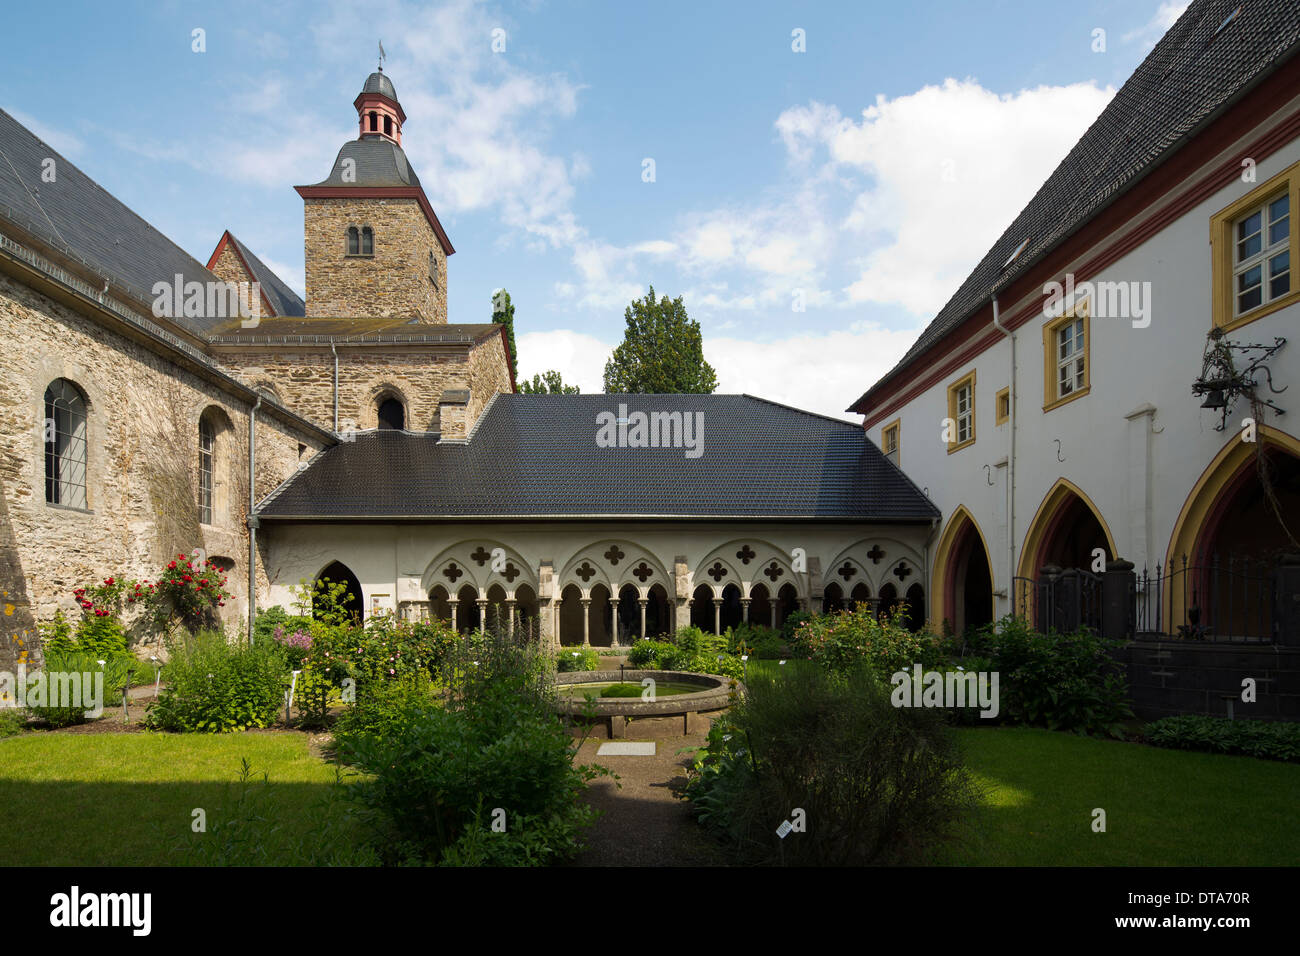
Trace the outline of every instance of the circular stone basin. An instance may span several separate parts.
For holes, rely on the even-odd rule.
[[[561,673],[557,675],[557,709],[562,713],[581,716],[590,705],[597,717],[641,717],[675,715],[721,709],[730,705],[733,694],[743,693],[743,684],[725,676],[687,672],[624,669],[620,681],[613,670]],[[600,691],[613,684],[628,683],[639,685],[645,677],[655,680],[655,699],[600,697]],[[589,693],[594,698],[589,702],[586,697]]]

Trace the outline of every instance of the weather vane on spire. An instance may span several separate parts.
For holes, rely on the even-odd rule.
[[[382,45],[381,39],[379,42],[379,64],[378,69],[381,73],[383,69],[383,61],[386,60],[386,54]]]

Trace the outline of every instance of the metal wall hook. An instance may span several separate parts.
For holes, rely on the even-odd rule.
[[[1054,440],[1057,446],[1057,458],[1058,462],[1063,462],[1066,460],[1061,454],[1061,441],[1059,438]]]
[[[988,463],[983,466],[986,473],[986,478],[988,486],[993,486],[994,482],[991,477],[991,467]]]

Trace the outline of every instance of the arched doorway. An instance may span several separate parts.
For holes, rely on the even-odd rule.
[[[831,582],[824,587],[822,609],[824,615],[844,610],[844,602],[842,589],[837,582]]]
[[[1099,510],[1079,487],[1066,479],[1060,478],[1044,499],[1030,525],[1021,553],[1018,569],[1018,577],[1037,580],[1043,567],[1053,565],[1062,568],[1092,569],[1098,548],[1104,561],[1118,557],[1114,539]]]
[[[952,514],[936,549],[932,584],[934,605],[931,612],[935,620],[949,622],[954,634],[964,635],[976,628],[992,623],[994,614],[993,581],[989,552],[982,533],[970,512],[963,506],[958,506]],[[915,586],[909,589],[909,604]]]
[[[442,585],[437,585],[429,592],[430,608],[430,617],[434,620],[441,621],[451,624],[451,609],[448,592]]]
[[[467,584],[462,586],[458,593],[458,604],[456,616],[457,630],[461,633],[473,633],[478,631],[483,625],[482,617],[478,603],[478,589],[472,585]]]
[[[347,613],[349,621],[357,625],[364,624],[364,613],[363,592],[358,578],[347,566],[338,561],[334,561],[323,569],[317,577],[317,583],[344,584],[347,588],[336,604]],[[313,607],[313,616],[319,616],[319,610]]]
[[[864,582],[860,582],[854,586],[850,596],[851,605],[856,608],[859,605],[869,605],[872,597],[870,587]]]
[[[750,593],[749,623],[771,628],[776,627],[775,612],[775,606],[770,597],[770,593],[765,583],[760,583],[753,586]]]
[[[560,641],[562,645],[583,645],[585,633],[584,620],[584,610],[581,590],[576,584],[570,584],[562,590],[559,617]]]
[[[899,602],[896,588],[892,582],[887,582],[880,588],[877,610],[877,617],[881,620],[888,620]]]
[[[615,635],[615,642],[622,645],[629,645],[640,637],[641,623],[640,592],[636,587],[630,584],[626,584],[619,590],[618,623]]]
[[[787,618],[792,614],[800,610],[797,592],[792,584],[786,583],[778,591],[776,605],[777,609],[776,624],[778,628],[783,627]]]
[[[743,622],[743,610],[741,602],[741,591],[739,586],[733,583],[727,585],[723,590],[723,601],[720,611],[720,632],[724,632],[729,628],[735,628]]]
[[[523,640],[536,641],[540,639],[538,599],[531,586],[525,584],[518,587],[515,592],[514,625],[514,632],[517,638]]]
[[[697,586],[693,594],[690,612],[690,625],[711,634],[715,628],[714,592],[710,586],[704,584]]]
[[[594,646],[611,646],[613,629],[612,612],[609,589],[603,584],[596,584],[589,592],[591,601],[589,612],[589,643]]]
[[[646,612],[645,636],[650,637],[670,634],[672,630],[672,618],[666,590],[663,585],[657,584],[649,588]]]
[[[401,402],[393,397],[387,397],[377,404],[377,427],[382,430],[403,430],[405,423],[405,411]]]
[[[925,626],[925,605],[924,588],[917,582],[908,588],[905,599],[907,611],[906,610],[905,624],[909,631],[915,633],[920,631]]]
[[[1172,633],[1183,624],[1201,628],[1207,633],[1226,638],[1265,639],[1273,638],[1272,576],[1280,556],[1297,551],[1295,539],[1300,538],[1300,440],[1271,426],[1257,426],[1257,443],[1244,442],[1234,436],[1219,452],[1192,489],[1177,519],[1166,557],[1163,632]]]

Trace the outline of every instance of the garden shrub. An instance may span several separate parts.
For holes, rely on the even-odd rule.
[[[666,642],[646,639],[637,641],[628,653],[628,664],[639,669],[661,669],[660,660],[662,655],[666,652],[676,652],[676,648],[673,644]]]
[[[284,694],[289,682],[288,666],[282,649],[274,642],[250,644],[244,640],[228,641],[221,632],[205,631],[174,642],[165,672],[168,684],[148,711],[145,725],[153,729],[192,732],[226,732],[271,725],[284,705]]]
[[[1147,741],[1153,745],[1178,749],[1241,755],[1300,763],[1300,724],[1194,715],[1181,715],[1159,719],[1148,725],[1145,734]]]
[[[358,735],[383,735],[406,725],[419,714],[432,705],[434,693],[433,684],[426,673],[417,673],[395,680],[372,685],[358,695],[354,703],[344,708],[334,726],[335,735],[341,740]]]
[[[1106,640],[1086,630],[1070,634],[1036,633],[1025,620],[1009,616],[984,629],[973,644],[989,653],[1000,676],[1001,713],[1007,721],[1081,733],[1123,737],[1123,722],[1132,716],[1124,670],[1108,652],[1121,642]]]
[[[887,680],[895,671],[910,670],[917,662],[927,669],[942,663],[942,653],[936,639],[928,634],[911,632],[903,623],[906,611],[901,605],[887,618],[881,619],[863,603],[853,609],[810,618],[795,632],[794,645],[814,661],[830,669],[846,671],[865,666],[872,668],[880,679]]]
[[[744,654],[753,659],[787,659],[795,655],[793,650],[787,643],[781,632],[761,625],[743,623],[727,632],[729,650],[736,655]]]
[[[387,863],[462,865],[546,865],[566,860],[581,848],[581,832],[596,816],[582,798],[585,782],[601,771],[572,765],[573,743],[536,680],[540,656],[524,648],[511,649],[498,641],[478,640],[473,650],[477,667],[456,666],[457,684],[444,706],[413,709],[405,719],[388,725],[382,734],[359,732],[340,736],[341,749],[357,767],[372,776],[350,790],[362,808],[376,847]],[[492,826],[500,817],[504,813],[505,832],[496,832]]]
[[[26,696],[28,716],[57,728],[84,723],[95,718],[87,715],[86,711],[93,708],[96,676],[102,674],[100,706],[105,711],[120,702],[122,691],[129,677],[129,655],[120,652],[105,658],[98,658],[92,653],[80,650],[45,653],[42,670],[47,677],[42,683],[44,697],[38,701],[33,700],[30,679]],[[72,678],[67,678],[62,690],[56,691],[54,674],[77,675],[75,682],[80,694],[80,703],[69,706],[57,706],[56,697],[72,691]]]
[[[7,705],[0,708],[0,739],[17,735],[26,730],[28,721],[26,713],[22,710],[13,706]]]
[[[599,670],[600,659],[598,653],[594,648],[584,647],[582,648],[562,648],[556,655],[556,667],[558,672],[569,672]]]
[[[974,806],[976,794],[972,781],[961,765],[954,738],[940,713],[923,708],[894,708],[889,687],[867,667],[845,671],[809,668],[752,679],[747,692],[727,716],[713,723],[706,748],[699,753],[686,792],[700,821],[728,842],[742,863],[780,861],[794,865],[863,865],[922,861],[928,850],[950,835],[964,812]],[[772,831],[798,807],[805,812],[806,829],[780,841]]]
[[[805,623],[813,619],[814,615],[803,611],[797,611],[790,614],[783,623],[781,629],[782,638],[788,643],[793,643],[794,636],[800,627]]]

